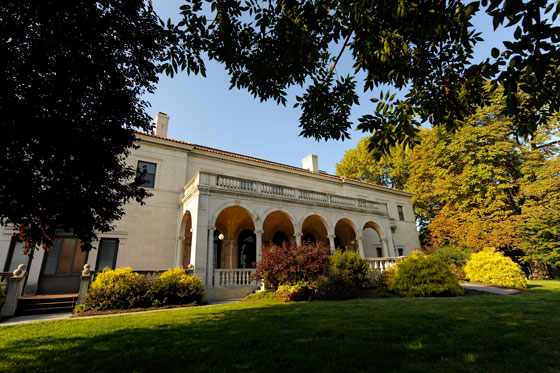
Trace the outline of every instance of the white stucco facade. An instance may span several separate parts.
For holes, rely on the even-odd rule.
[[[230,278],[225,282],[215,276],[240,276],[241,271],[232,271],[239,268],[249,272],[262,251],[272,240],[293,239],[299,243],[303,241],[322,241],[333,249],[338,246],[355,248],[365,258],[406,256],[420,247],[410,193],[217,150],[149,134],[137,133],[139,147],[129,157],[128,162],[136,168],[139,161],[155,165],[154,186],[148,190],[154,195],[147,199],[145,205],[133,203],[126,206],[126,215],[115,223],[115,231],[99,234],[100,239],[113,239],[117,244],[115,267],[129,266],[138,270],[164,269],[192,265],[196,275],[201,277],[210,298],[219,296],[213,289],[234,284]],[[40,293],[46,254],[37,250],[31,263],[26,289],[27,294]],[[4,228],[0,235],[0,264],[7,268],[14,256],[10,230]],[[98,264],[98,250],[91,250],[86,261],[95,269]]]

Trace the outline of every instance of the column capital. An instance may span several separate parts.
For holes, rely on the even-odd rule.
[[[263,234],[264,231],[262,230],[255,230],[254,233],[258,235]]]
[[[178,236],[177,239],[179,241],[183,241],[187,238],[184,236]]]
[[[363,238],[362,236],[357,236],[356,239],[360,241],[364,239]]]
[[[299,237],[303,236],[303,234],[299,232],[295,232],[294,235],[294,237]]]
[[[212,231],[216,230],[216,227],[212,226],[213,227],[208,227],[208,231]]]
[[[331,234],[327,236],[329,239],[334,239],[335,237],[335,235],[333,234]]]

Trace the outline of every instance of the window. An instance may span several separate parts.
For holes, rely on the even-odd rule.
[[[118,250],[119,240],[117,239],[110,239],[102,238],[99,244],[97,259],[96,264],[96,270],[100,271],[107,267],[111,269],[115,269]]]
[[[404,255],[404,251],[403,248],[398,248],[398,256],[402,256]]]
[[[156,164],[142,161],[138,161],[137,172],[137,177],[144,181],[141,185],[148,188],[154,188],[155,184]]]
[[[4,270],[7,272],[11,272],[18,268],[19,265],[22,264],[28,266],[29,257],[23,254],[23,248],[24,244],[20,242],[16,242],[15,238],[12,238],[8,255]],[[27,271],[30,269],[26,269]]]
[[[44,262],[43,273],[45,275],[79,275],[83,269],[83,267],[87,260],[88,253],[81,250],[81,246],[82,242],[78,239],[74,238],[63,238],[54,241],[53,246],[46,254],[46,258]]]
[[[397,205],[398,214],[399,216],[399,220],[405,221],[403,220],[405,220],[404,215],[403,206],[399,205]]]
[[[376,256],[379,258],[383,256],[382,253],[382,248],[380,247],[376,247]]]

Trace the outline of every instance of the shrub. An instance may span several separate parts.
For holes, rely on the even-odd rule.
[[[200,303],[204,295],[201,278],[196,276],[189,276],[183,268],[176,268],[165,272],[158,278],[153,281],[148,297],[152,300],[152,305],[156,306],[169,305],[177,305],[195,303]]]
[[[82,313],[88,311],[88,307],[84,304],[79,304],[74,308],[73,313],[76,314]]]
[[[449,265],[453,265],[458,268],[464,267],[471,254],[470,249],[461,247],[451,246],[442,246],[437,248],[433,251],[433,255],[437,256],[439,258],[445,263]]]
[[[382,272],[381,273],[379,282],[380,282],[382,286],[386,287],[390,287],[394,278],[395,273],[395,269],[396,268],[392,267],[387,269]]]
[[[148,306],[151,303],[146,295],[150,286],[149,282],[144,276],[133,272],[131,267],[112,270],[106,268],[98,275],[91,285],[86,297],[85,304],[87,308],[96,310],[125,309]]]
[[[330,262],[331,272],[338,274],[344,278],[348,282],[357,286],[365,287],[371,282],[370,270],[368,261],[360,257],[359,253],[348,250],[344,251],[338,250],[330,257]]]
[[[295,301],[311,300],[315,293],[315,286],[308,282],[304,281],[300,281],[294,284],[288,284],[280,285],[275,293],[276,295],[276,299],[284,302]]]
[[[470,259],[465,266],[465,272],[466,276],[470,281],[488,283],[503,286],[522,288],[527,288],[527,281],[521,267],[509,258],[504,256],[502,253],[496,252],[495,248],[488,247],[477,253],[472,254]]]
[[[388,288],[384,286],[383,287],[379,287],[376,292],[378,297],[381,298],[387,298],[391,297],[391,295]]]
[[[313,281],[328,274],[330,250],[327,246],[321,243],[298,246],[292,241],[279,246],[273,245],[268,249],[263,250],[262,256],[262,260],[257,263],[257,274],[262,277],[265,281],[275,289],[281,284],[293,284],[299,281]]]
[[[356,287],[351,283],[342,275],[337,273],[333,273],[328,276],[320,279],[317,284],[316,297],[322,300],[344,300],[354,298],[357,296]]]
[[[425,255],[413,252],[409,257],[396,265],[394,277],[389,289],[393,292],[400,294],[404,293],[407,296],[441,296],[460,295],[464,293],[463,289],[459,284],[457,279],[451,271],[451,267],[434,255]]]

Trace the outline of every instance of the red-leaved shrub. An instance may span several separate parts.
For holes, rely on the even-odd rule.
[[[330,248],[322,243],[310,244],[303,245],[298,247],[293,240],[288,243],[286,242],[281,246],[272,245],[269,249],[263,249],[262,260],[257,263],[257,274],[263,278],[268,285],[277,289],[280,284],[294,284],[300,281],[306,281],[311,282],[317,280],[319,277],[328,275],[329,265]]]

